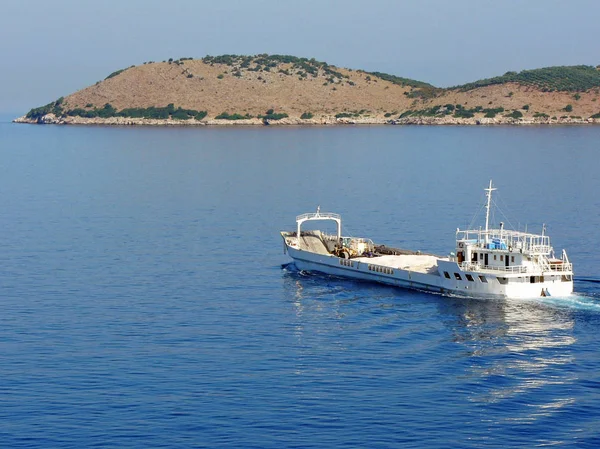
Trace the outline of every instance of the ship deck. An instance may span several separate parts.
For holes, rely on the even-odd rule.
[[[356,257],[351,260],[369,264],[383,266],[396,269],[427,274],[439,275],[437,266],[437,262],[443,258],[431,255],[423,255],[412,254],[410,255],[385,255],[373,257]]]

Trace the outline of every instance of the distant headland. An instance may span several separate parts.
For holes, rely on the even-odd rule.
[[[25,116],[15,119],[17,123],[181,126],[228,125],[430,124],[449,125],[506,124],[600,124],[600,66],[560,66],[506,73],[500,76],[448,88],[439,88],[427,83],[384,73],[340,68],[312,59],[283,55],[261,55],[251,56],[229,55],[173,59],[160,62],[149,62],[117,71],[93,85],[38,108],[31,109]]]

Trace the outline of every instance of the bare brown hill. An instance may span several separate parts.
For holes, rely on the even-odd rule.
[[[564,72],[541,69],[519,73],[509,72],[503,76],[449,89],[439,89],[426,83],[376,72],[339,68],[311,59],[275,55],[241,56],[226,55],[199,59],[185,58],[156,63],[147,63],[115,72],[102,81],[43,107],[34,109],[17,121],[45,123],[174,124],[349,123],[413,123],[430,124],[531,123],[594,123],[600,120],[600,75],[594,79],[596,69],[586,66],[559,69],[577,69],[578,84],[559,84],[555,78]],[[573,78],[572,71],[562,77]]]

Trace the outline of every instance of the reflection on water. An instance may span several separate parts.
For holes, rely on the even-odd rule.
[[[327,345],[330,350],[346,350],[352,347],[352,335],[346,331],[354,326],[363,343],[373,351],[373,358],[398,358],[401,363],[402,375],[405,379],[415,372],[415,388],[437,381],[430,377],[432,360],[438,365],[434,372],[438,375],[439,388],[455,401],[458,408],[461,400],[480,412],[477,422],[494,427],[540,424],[549,418],[560,419],[561,413],[578,406],[572,387],[580,380],[572,367],[576,362],[573,310],[535,301],[497,300],[448,297],[408,291],[332,277],[295,272],[292,267],[283,273],[284,298],[292,305],[298,321],[295,331],[297,341],[302,344]],[[335,349],[327,338],[315,340],[315,335],[330,335],[339,345]],[[558,439],[547,439],[546,443],[558,443]]]
[[[462,299],[449,299],[447,304],[441,305],[443,312],[454,311],[457,319],[451,325],[455,341],[467,349],[466,356],[469,366],[464,374],[473,388],[469,395],[471,401],[486,406],[503,403],[517,411],[514,416],[503,417],[505,421],[528,423],[556,413],[576,401],[569,391],[571,385],[577,381],[577,377],[568,366],[576,362],[571,347],[577,342],[573,333],[574,322],[571,312],[550,307],[537,301],[491,300]]]

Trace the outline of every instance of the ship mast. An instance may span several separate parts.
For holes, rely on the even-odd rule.
[[[485,242],[487,245],[488,241],[488,237],[489,215],[490,211],[491,195],[492,191],[496,190],[496,189],[492,187],[492,180],[490,180],[490,183],[488,188],[484,189],[487,193],[486,217],[485,228]]]

